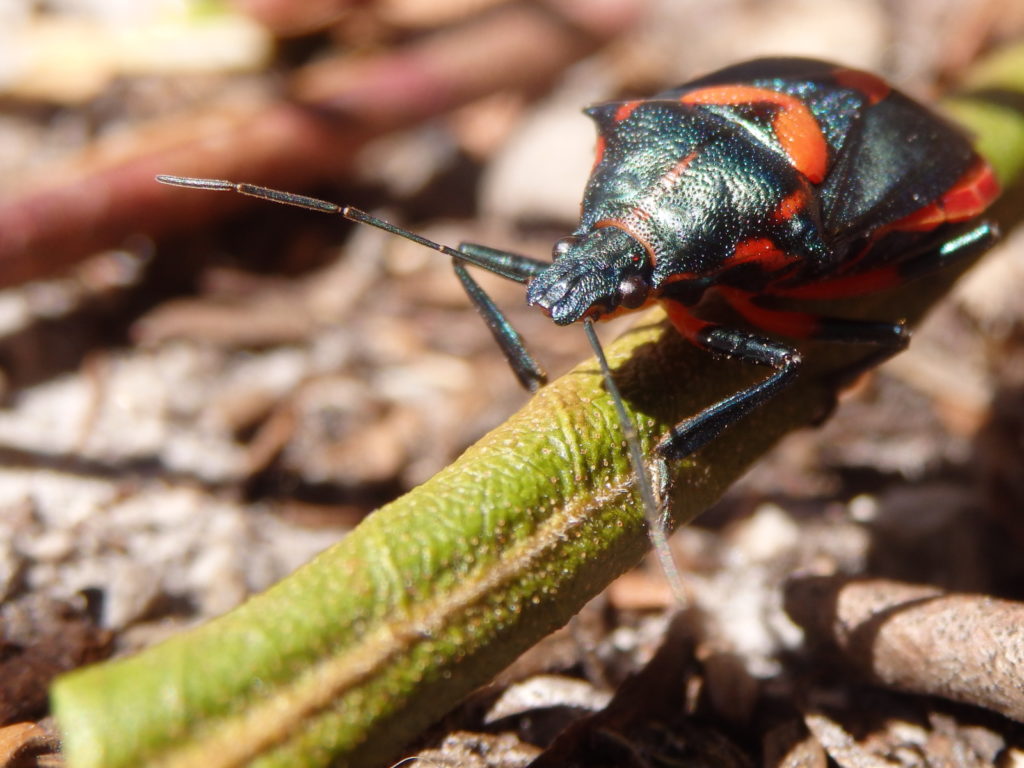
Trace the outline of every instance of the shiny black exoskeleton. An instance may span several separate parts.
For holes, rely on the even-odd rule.
[[[991,170],[960,130],[871,74],[816,60],[779,58],[753,61],[721,70],[650,98],[599,105],[586,110],[598,126],[597,158],[584,195],[579,228],[554,246],[552,263],[469,243],[451,250],[351,208],[255,186],[166,176],[165,183],[238,192],[329,212],[386,229],[450,255],[456,273],[524,386],[535,389],[545,377],[502,314],[467,271],[467,263],[527,284],[527,301],[547,312],[558,325],[601,319],[661,301],[676,328],[697,346],[774,369],[768,378],[711,406],[676,427],[657,447],[662,458],[685,457],[792,381],[802,363],[798,350],[776,336],[868,343],[880,347],[876,361],[905,347],[908,337],[895,307],[891,317],[877,322],[826,317],[792,308],[792,302],[845,298],[879,291],[986,249],[996,238],[995,226],[978,218],[1000,191]],[[746,321],[747,328],[722,325],[700,318],[700,301],[713,291]]]
[[[742,328],[725,327],[700,319],[697,305],[709,290],[717,293],[754,327],[782,336],[869,343],[893,353],[904,347],[909,337],[901,323],[853,321],[779,308],[800,299],[834,299],[876,292],[987,248],[996,237],[995,226],[976,220],[999,192],[993,173],[959,129],[868,73],[807,59],[765,59],[734,66],[647,99],[604,104],[588,109],[599,130],[597,158],[583,198],[581,223],[574,234],[555,245],[553,263],[533,275],[526,297],[559,324],[609,317],[660,300],[678,330],[697,345],[776,369],[771,377],[683,422],[658,447],[663,456],[678,458],[692,453],[745,413],[773,396],[795,376],[801,360],[796,348]]]
[[[871,75],[821,62],[796,59],[769,59],[738,65],[647,99],[598,105],[587,110],[599,129],[599,154],[584,196],[580,227],[555,248],[555,263],[530,282],[527,300],[548,312],[556,323],[565,324],[637,307],[657,298],[694,305],[708,288],[725,286],[751,293],[780,292],[845,275],[858,274],[901,259],[921,240],[935,241],[934,229],[946,236],[959,223],[975,218],[997,193],[994,178],[960,131]],[[963,196],[923,226],[913,216],[952,194]]]

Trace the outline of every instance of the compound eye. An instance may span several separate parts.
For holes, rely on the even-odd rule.
[[[618,286],[619,305],[629,309],[635,309],[643,305],[647,298],[649,291],[648,284],[642,276],[634,274],[623,279]]]
[[[579,242],[580,238],[574,235],[570,235],[560,239],[553,245],[552,252],[552,257],[555,261],[564,256]]]

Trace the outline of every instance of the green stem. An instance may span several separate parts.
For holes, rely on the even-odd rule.
[[[282,582],[227,615],[133,657],[76,671],[59,679],[51,694],[71,768],[138,766],[269,766],[374,765],[389,759],[424,728],[546,634],[567,622],[587,600],[640,559],[650,545],[614,408],[601,385],[596,364],[590,360],[541,390],[524,408],[427,483],[372,515],[345,539]],[[654,312],[606,351],[647,451],[671,424],[751,382],[762,373],[738,362],[717,361],[687,344]],[[864,352],[850,347],[810,350],[806,374],[789,390],[679,467],[673,490],[675,524],[686,523],[710,504],[783,434],[821,418],[834,401],[828,375]],[[1003,137],[991,155],[1005,184],[1016,179],[1024,159],[1024,123],[1019,112],[986,113],[982,82],[953,105],[986,146],[994,132]],[[941,295],[949,276],[890,292],[873,303],[896,307],[914,321]],[[1011,85],[1024,94],[1024,82]]]

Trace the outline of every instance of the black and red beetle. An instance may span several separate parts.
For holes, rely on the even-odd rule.
[[[545,309],[557,324],[606,317],[661,300],[676,328],[696,345],[776,369],[771,377],[711,407],[677,427],[658,447],[663,456],[679,459],[695,451],[746,412],[773,396],[793,378],[801,364],[798,352],[789,345],[736,328],[704,322],[694,310],[707,292],[713,290],[754,327],[786,337],[863,342],[898,352],[909,340],[902,324],[845,320],[780,308],[783,301],[836,299],[879,291],[989,247],[996,235],[994,225],[975,221],[1000,191],[993,173],[960,130],[871,74],[808,59],[762,59],[730,67],[648,99],[604,104],[586,110],[599,129],[597,159],[584,196],[580,228],[554,246],[555,259],[528,284],[528,301]]]
[[[997,236],[995,225],[977,219],[999,192],[995,176],[962,131],[869,73],[809,59],[771,58],[735,65],[647,99],[601,104],[586,110],[599,129],[596,161],[583,198],[581,223],[574,234],[555,243],[552,263],[468,243],[455,250],[400,229],[356,209],[255,186],[215,180],[159,177],[164,183],[238,192],[343,216],[386,229],[449,255],[471,299],[488,323],[521,382],[533,390],[545,377],[505,318],[464,268],[467,263],[527,284],[527,299],[561,325],[583,320],[603,362],[590,322],[661,301],[676,328],[697,346],[774,369],[769,377],[707,408],[674,428],[656,448],[665,460],[686,457],[791,382],[801,366],[800,352],[776,337],[867,343],[879,347],[878,360],[905,347],[909,336],[901,322],[851,320],[799,311],[792,302],[852,297],[885,289],[987,249]],[[700,319],[700,302],[715,292],[745,320],[748,327],[732,327]],[[632,440],[634,466],[642,476],[639,450]],[[624,430],[633,430],[619,403]]]

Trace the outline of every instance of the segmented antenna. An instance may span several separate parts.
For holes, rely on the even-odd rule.
[[[456,259],[470,261],[461,252],[418,235],[352,206],[343,206],[316,198],[246,183],[238,183],[224,180],[166,175],[157,175],[156,180],[161,183],[172,186],[217,191],[231,191],[248,196],[328,214],[338,214],[351,221],[367,224],[399,236]],[[526,278],[518,281],[525,282]]]
[[[653,549],[676,601],[682,605],[687,605],[692,602],[671,552],[664,522],[659,515],[659,503],[645,462],[636,424],[627,411],[622,396],[616,384],[602,346],[590,319],[584,319],[585,333],[597,359],[606,388],[613,403],[624,439],[627,445],[631,467],[637,483]]]
[[[528,257],[474,246],[465,250],[458,250],[433,241],[351,206],[343,206],[316,198],[256,185],[223,180],[165,175],[157,175],[156,180],[166,185],[215,191],[227,191],[318,212],[340,215],[349,220],[369,225],[406,239],[451,257],[457,266],[456,272],[465,284],[469,275],[457,268],[461,262],[472,264],[511,280],[525,284],[550,264]],[[603,381],[614,405],[643,507],[653,549],[676,600],[684,606],[690,602],[680,573],[671,554],[664,524],[659,515],[659,503],[645,462],[637,428],[626,408],[591,320],[585,319],[584,331],[598,361]],[[531,392],[546,379],[545,375],[525,350],[518,335],[478,286],[471,282],[466,288],[471,298],[484,316],[518,378]]]

